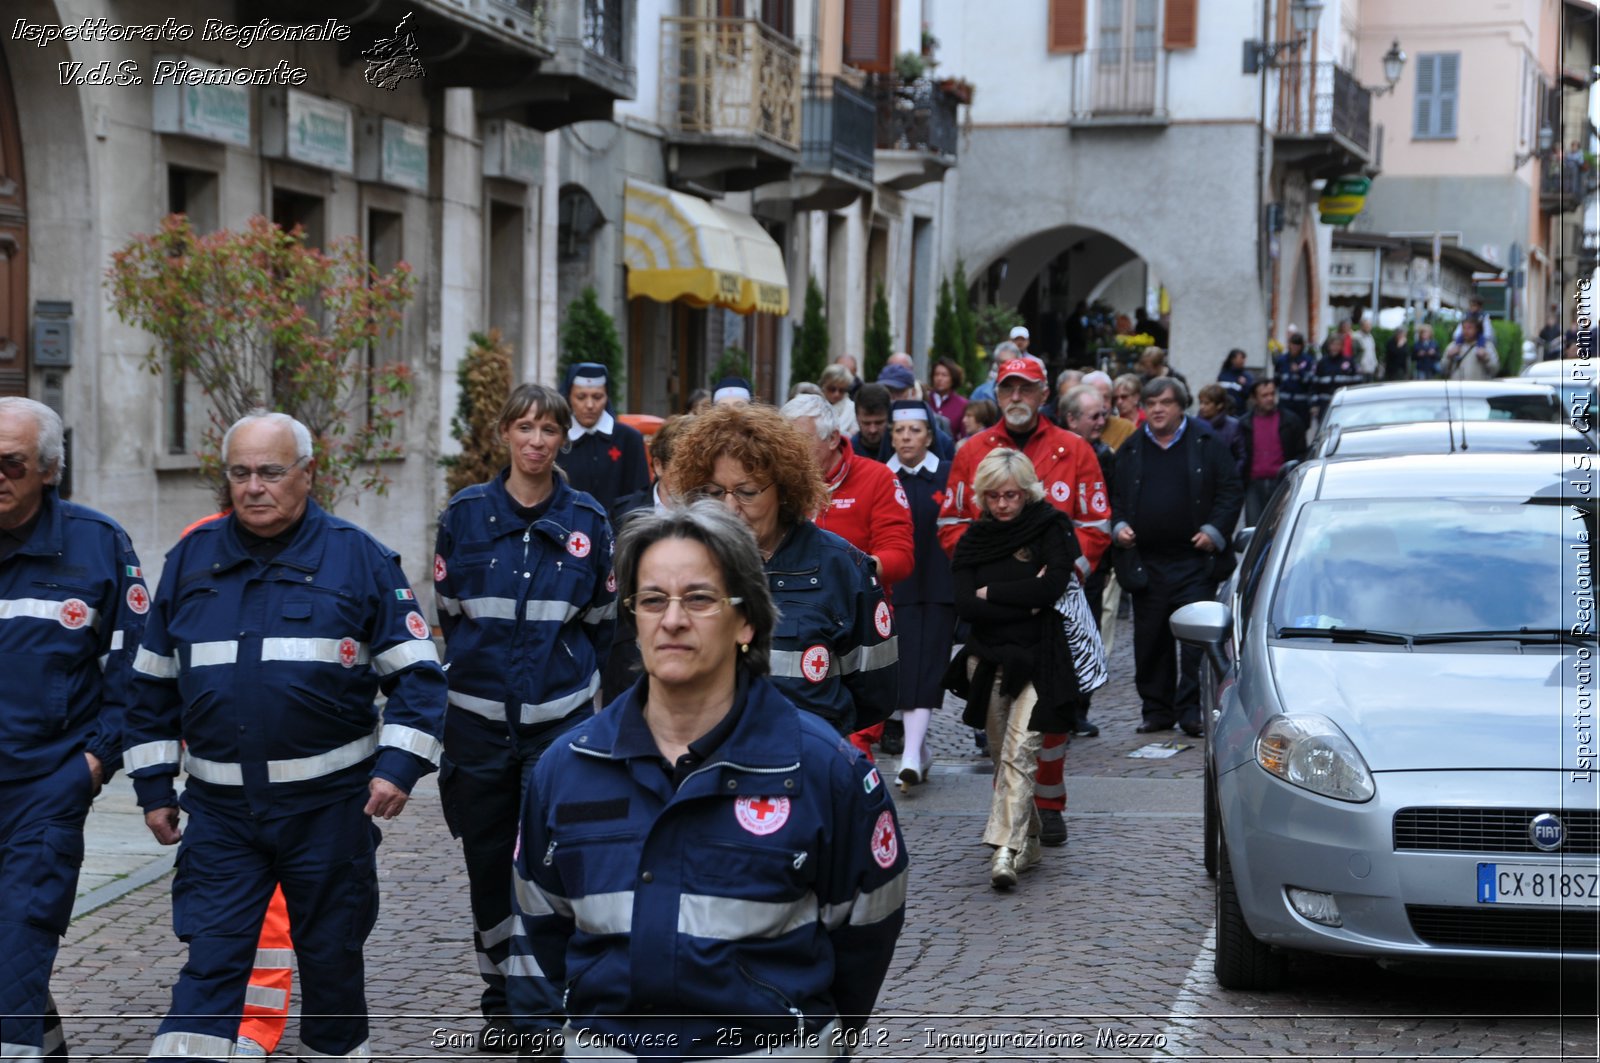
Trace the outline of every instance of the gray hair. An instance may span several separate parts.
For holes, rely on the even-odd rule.
[[[727,596],[743,599],[738,608],[755,633],[747,651],[737,654],[737,664],[755,677],[769,674],[772,637],[778,617],[756,538],[744,521],[719,503],[703,499],[686,506],[674,506],[659,513],[647,509],[630,517],[617,537],[613,560],[619,600],[626,601],[637,592],[639,565],[648,547],[670,538],[700,542],[711,555],[724,579]]]
[[[823,386],[832,383],[845,386],[847,388],[853,383],[855,378],[847,368],[835,363],[825,367],[819,377],[818,383]]]
[[[988,516],[988,510],[983,501],[983,495],[987,491],[996,489],[1007,480],[1014,480],[1030,501],[1040,501],[1046,496],[1032,461],[1020,451],[1004,446],[991,451],[979,464],[973,475],[973,492],[982,512]]]
[[[822,389],[818,384],[804,381],[797,381],[790,387],[789,394],[790,399],[803,395],[822,396]]]
[[[65,470],[64,433],[63,423],[58,413],[48,406],[35,400],[21,397],[2,397],[0,401],[0,414],[10,411],[17,411],[31,415],[36,423],[36,458],[45,474],[45,483],[58,483]]]
[[[221,448],[222,461],[227,462],[230,451],[231,440],[236,430],[247,423],[262,422],[290,428],[295,444],[295,456],[298,461],[309,461],[314,455],[312,436],[304,424],[287,414],[257,409],[241,417],[230,426],[224,435]]]
[[[1109,390],[1114,386],[1111,377],[1101,370],[1095,370],[1084,375],[1082,383],[1098,387],[1103,386]]]
[[[1021,356],[1021,349],[1014,343],[1008,340],[996,345],[993,350],[993,361],[1002,362]]]
[[[1082,400],[1086,397],[1092,395],[1098,400],[1104,399],[1099,389],[1090,384],[1080,384],[1067,391],[1063,401],[1065,415],[1069,417],[1079,417],[1082,413]]]
[[[818,440],[826,440],[839,430],[837,416],[831,404],[823,396],[806,394],[791,398],[780,410],[780,414],[785,420],[792,421],[804,417],[814,418],[814,429]]]
[[[1190,395],[1185,385],[1174,377],[1161,376],[1153,378],[1142,387],[1140,395],[1141,403],[1148,401],[1170,392],[1177,401],[1181,409],[1187,409],[1190,404]]]
[[[1065,389],[1082,383],[1084,376],[1083,371],[1069,368],[1064,370],[1057,376],[1056,383],[1057,392],[1060,393]]]

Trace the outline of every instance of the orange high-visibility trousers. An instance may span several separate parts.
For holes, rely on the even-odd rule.
[[[255,963],[246,992],[245,1009],[238,1035],[253,1039],[270,1053],[276,1049],[284,1034],[292,989],[292,970],[293,948],[286,902],[280,885],[275,890],[265,916],[258,944]]]

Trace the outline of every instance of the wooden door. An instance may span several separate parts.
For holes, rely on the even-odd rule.
[[[26,396],[28,391],[29,351],[28,346],[28,236],[22,149],[13,88],[2,50],[0,50],[0,396]]]

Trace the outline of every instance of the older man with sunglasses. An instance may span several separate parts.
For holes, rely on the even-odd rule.
[[[131,685],[131,664],[150,602],[136,555],[124,531],[108,517],[59,498],[57,487],[65,466],[62,421],[53,410],[31,399],[0,397],[0,668],[7,679],[0,691],[0,1058],[68,1058],[63,1034],[48,987],[55,956],[70,919],[84,847],[83,826],[92,798],[121,763],[122,725]]]
[[[128,715],[125,760],[150,831],[163,845],[182,841],[173,888],[174,927],[189,953],[151,1050],[151,1060],[229,1059],[233,1052],[261,921],[275,886],[281,884],[292,924],[303,989],[302,1057],[370,1058],[362,947],[377,917],[376,818],[398,816],[418,779],[438,765],[446,697],[446,680],[430,634],[396,556],[361,529],[326,513],[311,497],[315,464],[309,430],[287,415],[261,412],[235,422],[223,439],[223,457],[234,512],[193,530],[170,552],[134,667],[134,701]],[[174,786],[183,744],[187,783],[180,802]],[[188,814],[187,831],[179,831],[179,807]],[[381,718],[374,702],[380,689],[386,699]]]

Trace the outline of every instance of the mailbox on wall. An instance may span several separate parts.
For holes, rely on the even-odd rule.
[[[40,368],[72,368],[72,303],[68,301],[51,301],[39,300],[34,305],[33,343],[32,350],[34,366]]]

